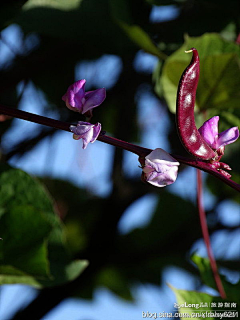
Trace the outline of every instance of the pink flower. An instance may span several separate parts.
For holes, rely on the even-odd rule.
[[[215,116],[204,122],[204,123],[198,130],[201,135],[203,138],[209,145],[213,150],[217,150],[220,148],[224,149],[225,146],[234,142],[238,139],[239,135],[239,132],[238,127],[233,127],[224,131],[220,133],[218,133],[218,126],[219,116]]]
[[[143,173],[145,181],[155,186],[160,187],[164,187],[171,184],[176,180],[177,176],[179,163],[172,156],[160,148],[156,148],[158,149],[153,150],[149,155],[145,157],[145,165],[143,168]]]
[[[82,139],[83,141],[83,149],[87,149],[86,148],[89,142],[93,143],[98,137],[100,133],[101,129],[101,124],[99,123],[93,125],[90,123],[82,121],[79,121],[77,125],[78,126],[71,125],[70,128],[71,132],[73,132],[74,133],[73,138],[77,140]]]
[[[106,97],[106,92],[105,88],[101,88],[93,91],[85,92],[85,85],[86,81],[85,79],[77,81],[68,88],[66,93],[62,98],[63,101],[65,101],[66,105],[69,109],[80,113],[83,114],[98,106],[103,102]]]

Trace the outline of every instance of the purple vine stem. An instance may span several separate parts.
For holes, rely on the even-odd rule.
[[[226,295],[221,281],[220,274],[219,276],[217,265],[212,251],[209,234],[207,224],[205,211],[203,206],[202,183],[202,175],[201,171],[197,168],[197,203],[199,214],[200,221],[203,237],[207,250],[207,252],[209,259],[216,285],[222,299],[226,299]]]
[[[36,123],[50,127],[70,132],[70,123],[65,122],[34,114],[14,108],[6,106],[0,104],[0,114],[2,114],[17,118]],[[196,159],[191,159],[181,156],[172,154],[173,157],[178,161],[183,164],[197,168],[210,174],[221,180],[228,185],[234,189],[240,192],[240,185],[228,178],[223,175],[216,169],[212,167],[210,163]],[[111,137],[104,134],[100,134],[98,138],[99,141],[118,147],[136,154],[141,158],[144,158],[153,150],[145,148]]]

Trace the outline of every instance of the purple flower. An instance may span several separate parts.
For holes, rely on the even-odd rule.
[[[239,135],[239,132],[238,127],[233,127],[224,131],[220,133],[218,133],[218,126],[219,116],[214,116],[208,120],[198,129],[200,134],[203,138],[209,145],[212,149],[217,150],[221,148],[224,150],[225,146],[234,142],[238,139]]]
[[[73,132],[74,133],[73,138],[77,140],[82,139],[83,141],[83,149],[85,149],[90,141],[92,143],[96,140],[100,133],[101,129],[101,124],[99,123],[93,125],[87,122],[81,121],[79,121],[77,125],[78,126],[71,125],[70,128],[71,132]]]
[[[85,92],[85,85],[86,81],[85,79],[77,81],[68,88],[66,93],[62,98],[63,101],[65,101],[67,107],[71,110],[82,113],[83,114],[100,105],[104,100],[106,96],[106,92],[105,88],[101,88],[93,91]]]
[[[143,168],[143,173],[145,181],[155,186],[160,187],[164,187],[171,184],[176,181],[178,170],[179,162],[178,162],[166,152],[162,148],[158,148],[153,150],[149,155],[145,157],[145,165]]]

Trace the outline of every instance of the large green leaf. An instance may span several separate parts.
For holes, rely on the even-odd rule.
[[[21,284],[25,284],[38,288],[40,287],[39,277],[34,276],[28,273],[26,273],[10,265],[0,265],[0,283],[1,285],[6,284],[17,284],[15,283]]]
[[[204,111],[208,109],[213,108],[225,110],[232,109],[240,109],[240,94],[239,90],[240,82],[240,62],[239,58],[235,52],[232,53],[223,53],[221,54],[208,56],[202,59],[201,68],[201,74],[196,98],[196,102],[199,109]]]
[[[175,113],[176,105],[176,98],[178,83],[182,73],[189,63],[191,59],[189,55],[184,53],[184,51],[194,47],[198,50],[200,58],[200,76],[196,99],[196,104],[199,110],[206,110],[211,108],[219,110],[220,109],[225,110],[227,108],[237,113],[239,112],[240,100],[240,94],[238,89],[240,85],[240,66],[239,62],[240,52],[239,46],[223,39],[218,34],[207,34],[196,38],[187,38],[183,46],[168,58],[164,66],[162,75],[156,83],[157,93],[162,85],[163,89],[164,97],[165,98],[171,111]]]
[[[50,287],[62,284],[73,280],[81,274],[88,265],[87,261],[83,260],[76,260],[64,266],[64,268],[58,265],[54,266],[56,272],[50,278],[38,277],[22,271],[10,265],[0,265],[0,284],[24,284],[29,285],[33,287],[38,288]]]
[[[0,234],[3,239],[0,243],[0,280],[2,284],[13,283],[25,283],[36,287],[51,286],[73,280],[84,270],[87,265],[87,261],[72,261],[67,252],[65,246],[65,239],[63,226],[53,209],[52,201],[47,193],[40,183],[24,172],[6,165],[1,164],[0,169]]]
[[[6,264],[10,264],[15,267],[30,274],[43,277],[49,275],[49,268],[47,256],[47,252],[46,239],[49,235],[52,228],[52,224],[48,217],[52,209],[49,201],[41,188],[34,181],[35,189],[32,185],[32,178],[24,173],[23,171],[14,169],[1,165],[0,174],[0,206],[1,216],[0,233],[3,240],[0,244],[1,246],[1,263]]]
[[[20,269],[21,270],[37,276],[44,277],[49,276],[49,268],[47,256],[47,245],[45,239],[48,235],[52,226],[43,215],[42,213],[30,205],[13,205],[11,208],[7,209],[5,214],[1,218],[0,233],[3,240],[0,245],[1,247],[1,262],[4,264],[11,265]]]

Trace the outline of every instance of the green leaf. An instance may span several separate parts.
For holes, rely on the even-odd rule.
[[[68,282],[73,280],[77,277],[84,271],[88,264],[86,260],[76,260],[66,265],[64,269],[58,269],[58,274],[55,273],[55,275],[48,279],[40,278],[24,272],[12,266],[6,265],[0,265],[0,284],[14,284],[16,283],[29,285],[39,289],[46,287],[49,287],[59,285],[65,282]]]
[[[1,220],[0,233],[3,239],[0,245],[2,248],[0,249],[1,255],[1,262],[4,264],[9,264],[18,268],[23,271],[36,276],[43,277],[49,276],[49,266],[47,256],[47,246],[44,239],[49,233],[51,226],[44,217],[41,217],[36,210],[35,210],[21,206],[14,208],[9,212],[3,216]]]
[[[200,110],[206,110],[211,108],[218,109],[224,109],[222,110],[240,108],[240,94],[239,90],[240,82],[240,61],[236,53],[222,53],[224,54],[213,55],[203,58],[201,64],[201,74],[197,92],[196,101],[197,105]]]
[[[220,119],[218,125],[218,131],[219,133],[236,126],[240,127],[240,119],[238,115],[238,110],[240,111],[240,107],[239,109],[228,109],[226,112],[226,109],[221,109],[209,108],[203,113],[196,113],[195,115],[195,119],[196,125],[198,128],[207,120],[205,119],[209,119],[212,117],[218,115]],[[230,151],[236,144],[230,144],[232,145],[228,145],[225,154],[224,158],[228,155]]]
[[[16,284],[14,283],[22,284],[26,284],[34,287],[39,288],[41,287],[40,283],[37,277],[33,276],[30,274],[28,274],[12,266],[8,265],[0,265],[0,283],[1,285],[6,284]]]
[[[126,0],[110,0],[109,3],[113,19],[124,31],[127,35],[137,46],[145,51],[158,57],[161,59],[166,59],[166,55],[160,51],[156,45],[153,42],[150,37],[138,24],[143,21],[136,22],[133,16],[133,10],[136,11],[136,7],[131,7],[131,3]],[[148,6],[144,6],[141,10],[148,10]]]
[[[79,7],[79,6],[82,1],[83,0],[67,0],[69,1],[61,0],[28,0],[23,7],[23,10],[28,10],[37,7],[47,7],[60,10],[73,10]]]
[[[189,291],[181,290],[175,288],[171,285],[168,286],[172,289],[175,294],[177,299],[177,303],[179,307],[178,312],[183,313],[190,315],[190,317],[194,314],[195,314],[194,319],[200,320],[203,319],[214,320],[214,316],[207,317],[205,311],[209,312],[209,313],[214,310],[211,307],[211,303],[214,302],[219,301],[219,298],[210,295],[205,293],[193,291]],[[203,303],[203,307],[202,308],[200,304],[201,302]],[[184,317],[180,318],[184,320]],[[201,313],[203,313],[202,317]]]
[[[101,270],[98,275],[96,285],[100,287],[104,286],[111,290],[114,293],[126,300],[132,300],[132,296],[131,291],[128,285],[127,277],[123,274],[122,270],[116,267],[111,266],[107,266],[107,267]]]
[[[61,10],[66,11],[73,10],[79,7],[82,1],[83,0],[67,0],[69,1],[61,0],[28,0],[22,9],[25,10],[34,9],[32,8],[41,7],[46,7]]]
[[[213,277],[212,271],[209,259],[205,258],[203,258],[195,254],[193,254],[191,258],[191,260],[195,263],[199,270],[202,280],[207,286],[211,287],[216,290],[217,290],[214,278]],[[226,278],[221,276],[221,280],[227,297],[228,299],[229,300],[240,303],[239,290],[240,292],[240,281],[236,284],[232,284],[225,280],[225,279]]]
[[[3,240],[0,244],[0,258],[2,264],[9,264],[21,270],[30,274],[42,277],[49,276],[49,266],[47,256],[47,252],[46,239],[49,235],[52,228],[52,225],[45,213],[52,208],[51,207],[42,191],[36,183],[36,188],[31,187],[32,178],[20,170],[14,169],[1,165],[0,174],[0,209],[1,213],[0,228],[0,233]]]
[[[208,175],[207,178],[207,185],[212,194],[214,194],[219,199],[223,199],[223,200],[227,199],[230,200],[230,199],[238,203],[240,203],[240,199],[239,194],[238,192],[233,192],[232,188],[229,188],[229,186],[225,184],[221,184],[221,188],[218,181],[214,176]],[[232,169],[231,174],[232,175],[231,179],[237,183],[240,184],[239,160],[239,146],[238,142],[227,146],[224,156],[223,160],[224,162],[229,164]]]
[[[4,239],[0,241],[0,284],[13,283],[23,283],[39,287],[51,286],[74,280],[86,267],[88,262],[78,260],[72,261],[66,249],[63,225],[53,209],[53,205],[49,195],[39,182],[24,172],[6,165],[0,164],[0,235]]]
[[[117,20],[118,23],[126,33],[131,40],[140,48],[144,50],[144,51],[156,56],[161,59],[165,60],[167,56],[158,49],[149,36],[140,26],[136,25],[130,25],[120,20]]]
[[[163,95],[166,101],[171,112],[175,113],[176,111],[176,105],[177,93],[178,83],[180,79],[181,75],[183,71],[187,65],[185,62],[181,61],[174,61],[168,60],[173,56],[169,56],[171,57],[167,59],[165,64],[164,64],[161,78],[158,79],[156,83],[155,88],[156,93],[163,93]]]
[[[66,263],[59,261],[53,262],[51,263],[51,267],[52,279],[48,280],[41,280],[39,286],[40,287],[49,287],[63,284],[64,283],[71,281],[75,279],[85,270],[89,263],[85,260],[73,260],[75,261],[64,262]]]
[[[202,115],[203,114],[200,114],[201,122],[198,124],[201,125],[204,121],[204,117],[205,119],[207,118],[208,119],[216,115],[219,115],[220,119],[218,124],[218,128],[219,132],[221,132],[232,127],[236,126],[240,127],[240,119],[237,115],[233,114],[234,110],[228,109],[229,110],[224,109],[220,110],[212,108],[207,110],[206,114]],[[196,118],[198,118],[198,115],[196,115]]]
[[[216,34],[207,34],[196,38],[187,38],[183,46],[168,58],[164,66],[162,75],[156,83],[156,91],[159,92],[158,87],[162,85],[164,96],[168,104],[170,111],[174,113],[176,108],[176,98],[178,83],[182,73],[189,63],[191,59],[188,54],[185,54],[184,51],[194,47],[198,50],[200,58],[200,76],[196,98],[196,105],[201,110],[205,110],[211,108],[218,109],[224,109],[229,108],[235,110],[240,108],[240,94],[238,89],[240,85],[240,61],[239,63],[240,51],[239,46],[233,43],[226,41]]]
[[[229,111],[221,110],[220,113],[220,117],[224,119],[224,120],[228,125],[228,129],[231,126],[236,126],[240,127],[240,119],[230,112]],[[222,130],[221,130],[219,131],[224,131]]]

